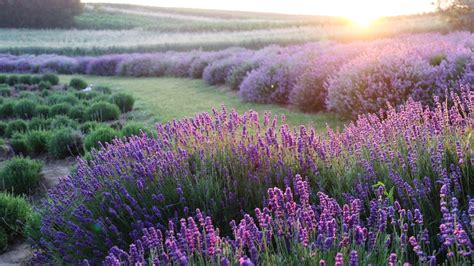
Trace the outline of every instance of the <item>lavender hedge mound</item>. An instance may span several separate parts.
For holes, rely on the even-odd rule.
[[[398,109],[390,108],[379,116],[374,114],[361,117],[342,132],[327,131],[324,137],[316,135],[314,129],[302,127],[293,130],[267,113],[262,117],[251,111],[242,115],[224,110],[212,114],[202,113],[193,118],[157,125],[157,137],[136,136],[126,140],[117,140],[92,155],[90,163],[79,159],[76,173],[62,181],[55,189],[51,190],[40,211],[42,218],[41,239],[37,241],[40,252],[37,257],[39,262],[77,263],[87,258],[92,265],[103,260],[111,248],[128,249],[129,244],[142,238],[144,229],[154,227],[164,232],[169,221],[176,223],[179,218],[195,214],[192,210],[200,209],[212,218],[224,236],[233,232],[226,222],[240,220],[242,212],[251,213],[256,206],[266,206],[269,199],[265,196],[268,187],[294,187],[296,174],[303,176],[314,193],[321,192],[340,202],[350,203],[359,200],[361,217],[374,217],[362,221],[361,226],[370,229],[366,237],[371,240],[356,250],[363,256],[375,246],[385,250],[381,237],[374,243],[374,230],[384,224],[389,228],[387,233],[400,238],[399,224],[393,228],[384,222],[374,223],[373,219],[383,218],[391,205],[396,200],[407,213],[407,226],[418,229],[410,216],[418,211],[423,215],[430,246],[410,229],[403,241],[412,236],[423,242],[422,249],[428,257],[435,251],[440,260],[456,250],[472,250],[472,229],[467,212],[468,203],[474,192],[473,165],[471,139],[474,123],[472,115],[474,95],[465,89],[460,95],[452,94],[453,104],[451,108],[435,98],[435,109],[424,108],[422,104],[411,100]],[[469,243],[451,237],[459,237],[450,229],[438,237],[440,226],[445,223],[464,230],[470,238]],[[442,192],[456,214],[440,207],[440,191],[442,183],[446,187]],[[393,252],[400,247],[399,238],[393,238],[386,252]],[[381,194],[378,187],[385,186],[383,206],[374,205]],[[399,260],[419,261],[411,250]],[[239,255],[251,256],[252,249],[244,248]],[[453,221],[450,217],[440,218],[447,214],[460,216]],[[334,255],[335,249],[328,253],[328,258]],[[226,259],[235,260],[232,254]],[[310,198],[315,199],[315,194],[310,193]],[[463,261],[457,256],[451,259]],[[321,215],[315,205],[314,210]]]
[[[322,42],[284,47],[270,46],[257,51],[234,47],[214,52],[201,51],[111,55],[95,57],[67,57],[55,55],[24,56],[0,55],[0,72],[57,72],[61,74],[69,74],[74,73],[110,76],[114,75],[143,77],[148,76],[160,77],[164,76],[202,78],[210,84],[228,84],[234,91],[239,89],[242,100],[264,103],[292,104],[304,111],[312,112],[329,109],[347,118],[355,118],[360,114],[376,111],[389,105],[395,106],[403,103],[410,97],[427,104],[433,104],[432,100],[433,96],[443,97],[462,85],[474,90],[474,34],[467,32],[455,32],[444,35],[434,33],[409,35],[396,38],[351,43]]]

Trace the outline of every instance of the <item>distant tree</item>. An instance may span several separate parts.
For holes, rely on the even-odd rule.
[[[80,0],[0,0],[0,27],[25,28],[56,28],[69,27],[73,25],[74,21],[74,16],[79,15],[82,11],[83,7]]]
[[[474,0],[438,0],[437,5],[438,12],[439,12],[447,18],[449,23],[456,29],[461,29],[468,30],[472,32],[474,29]]]

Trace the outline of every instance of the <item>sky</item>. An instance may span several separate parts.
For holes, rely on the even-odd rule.
[[[326,15],[331,16],[342,16],[356,18],[374,17],[413,14],[432,11],[435,7],[431,4],[436,0],[240,0],[236,1],[222,0],[81,0],[84,2],[99,2],[122,3],[170,7],[179,7],[211,9],[251,11],[268,12],[296,14]]]

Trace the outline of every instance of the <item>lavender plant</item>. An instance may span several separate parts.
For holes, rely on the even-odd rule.
[[[51,190],[40,211],[42,217],[41,238],[37,243],[39,251],[37,260],[44,262],[75,263],[88,259],[91,264],[98,264],[114,246],[122,250],[143,237],[144,228],[155,227],[163,231],[170,220],[193,215],[190,210],[200,209],[211,217],[224,237],[232,234],[234,228],[225,222],[242,218],[241,212],[250,213],[255,206],[267,206],[270,199],[264,196],[267,187],[294,187],[298,180],[294,178],[295,174],[303,175],[314,192],[321,192],[341,202],[351,203],[356,199],[360,204],[361,218],[367,217],[365,227],[389,230],[386,234],[401,237],[387,247],[378,235],[369,236],[364,249],[340,249],[343,258],[351,250],[356,250],[362,259],[371,258],[365,254],[373,248],[383,251],[374,261],[385,259],[402,242],[422,250],[430,261],[434,251],[439,260],[450,257],[449,250],[459,249],[454,242],[441,243],[437,237],[441,224],[462,224],[463,232],[470,232],[468,208],[473,187],[472,130],[474,124],[472,116],[473,100],[471,92],[466,89],[459,95],[452,94],[453,107],[435,99],[435,108],[431,109],[411,100],[400,108],[390,108],[386,111],[361,117],[355,122],[348,125],[343,132],[328,130],[324,136],[317,136],[313,129],[303,127],[292,129],[267,113],[260,120],[257,113],[251,111],[242,115],[223,109],[212,114],[202,113],[193,118],[157,125],[157,138],[145,134],[124,140],[116,139],[101,150],[92,153],[90,163],[80,159],[75,174],[63,180],[55,189]],[[392,229],[386,221],[390,205],[396,201],[406,212],[407,233],[403,236],[404,224],[395,224]],[[429,233],[421,240],[414,218],[418,213],[424,217],[423,228]],[[396,254],[398,260],[411,262],[419,260],[407,245],[406,254]],[[449,219],[444,208],[437,208],[443,200],[453,209],[460,218]],[[449,197],[440,198],[441,183],[450,188]],[[472,249],[465,240],[461,245],[466,252]],[[331,262],[336,250],[323,259]],[[310,198],[317,203],[317,194],[310,193]],[[472,244],[471,233],[457,233],[469,237]],[[251,250],[246,247],[247,255],[252,260]],[[408,241],[410,236],[416,237],[416,241]],[[224,253],[229,261],[235,258]],[[458,199],[451,206],[453,196]],[[376,204],[382,195],[382,203]]]

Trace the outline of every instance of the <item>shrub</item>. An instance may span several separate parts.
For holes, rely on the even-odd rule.
[[[237,91],[240,89],[240,85],[250,72],[256,68],[256,64],[247,63],[242,65],[234,67],[227,78],[226,79],[226,84],[233,90]]]
[[[39,90],[42,91],[47,91],[51,89],[52,85],[49,81],[41,81],[38,85]]]
[[[3,137],[4,136],[6,132],[7,124],[4,122],[0,121],[0,137]]]
[[[404,53],[396,52],[386,54],[380,54],[375,52],[369,55],[364,55],[344,65],[335,77],[329,82],[328,91],[328,108],[347,118],[354,118],[361,114],[376,112],[384,108],[389,104],[396,106],[405,102],[415,90],[419,89],[424,91],[431,86],[429,83],[434,73],[427,62],[424,62],[420,59],[406,60]]]
[[[50,107],[46,105],[38,105],[36,108],[37,115],[43,118],[47,118],[49,115],[50,111]]]
[[[69,86],[77,90],[81,90],[85,89],[88,85],[89,84],[85,81],[79,78],[74,78],[70,80]]]
[[[84,142],[86,151],[90,151],[93,149],[99,149],[101,146],[101,144],[109,143],[115,138],[119,135],[118,132],[113,129],[109,127],[103,127],[103,126],[95,129],[86,136]]]
[[[10,145],[14,153],[18,155],[28,155],[28,153],[29,151],[27,142],[26,137],[24,134],[19,133],[15,133],[12,137],[11,140]]]
[[[18,76],[14,75],[10,75],[10,77],[9,75],[7,79],[7,83],[9,86],[13,86],[19,83],[19,79]]]
[[[10,121],[7,125],[6,129],[5,130],[5,136],[8,137],[12,137],[14,133],[23,133],[27,131],[28,127],[27,123],[23,120],[19,119],[18,120]]]
[[[34,131],[30,131],[26,136],[26,141],[28,148],[29,152],[35,154],[41,154],[46,153],[47,149],[47,145],[49,141],[51,134],[49,131],[40,130],[36,130]]]
[[[94,104],[86,109],[86,118],[89,120],[95,120],[101,122],[107,121],[116,120],[118,119],[120,115],[120,111],[117,105],[111,104],[107,102],[98,102]]]
[[[304,252],[315,254],[339,250],[344,253],[352,244],[354,227],[368,227],[357,234],[362,238],[357,247],[362,252],[373,252],[375,246],[387,255],[394,251],[399,256],[413,252],[410,246],[401,247],[398,241],[388,243],[386,239],[398,239],[403,231],[407,239],[427,230],[431,245],[424,246],[426,254],[436,254],[445,247],[439,237],[439,227],[470,228],[469,219],[438,219],[444,215],[460,215],[467,212],[473,185],[471,155],[467,148],[470,144],[472,102],[467,91],[455,107],[448,109],[442,106],[434,110],[412,101],[398,109],[392,108],[382,117],[370,115],[350,124],[341,132],[329,130],[319,137],[313,128],[301,127],[295,130],[284,124],[280,126],[278,119],[271,121],[271,113],[261,117],[253,111],[242,115],[224,110],[200,114],[193,118],[157,125],[157,139],[141,136],[115,141],[100,151],[92,153],[90,163],[79,159],[76,172],[51,191],[41,210],[43,235],[40,244],[50,261],[72,264],[88,259],[91,265],[99,264],[113,246],[123,250],[131,243],[142,239],[144,229],[154,226],[164,229],[181,218],[195,214],[188,211],[199,208],[216,223],[223,238],[255,232],[252,221],[264,225],[275,214],[281,216],[280,233],[267,234],[283,238],[281,246],[269,240],[267,248],[280,247],[296,251],[290,241],[305,241],[307,236],[311,239]],[[292,196],[278,192],[266,197],[265,189],[286,184],[297,186],[295,199],[314,200],[320,205],[286,203]],[[314,230],[309,235],[300,236],[290,224],[305,226]],[[263,202],[270,205],[253,219],[243,214],[252,212]],[[440,191],[450,203],[442,203],[447,209],[439,210]],[[242,227],[227,226],[228,221],[242,219]],[[163,238],[182,231],[172,225],[170,234],[164,234]],[[453,252],[468,251],[467,246],[458,248],[453,245]],[[311,186],[329,197],[309,192]],[[105,224],[98,230],[90,224]],[[295,178],[295,173],[300,173],[305,179]],[[325,234],[327,228],[331,228],[328,240]],[[384,257],[372,265],[383,264]],[[350,241],[346,246],[340,246],[341,241]],[[316,218],[321,222],[305,223]],[[340,206],[335,202],[346,202],[346,206]],[[309,219],[302,221],[299,215],[303,215]],[[452,230],[448,236],[456,239]],[[408,230],[401,228],[406,221]],[[80,236],[74,235],[74,231],[81,231]],[[259,236],[254,243],[262,243]],[[417,259],[404,258],[414,263]],[[77,213],[87,214],[87,219]],[[77,248],[87,243],[87,248]],[[450,200],[455,195],[459,200]],[[458,153],[455,146],[461,147]]]
[[[321,78],[320,72],[314,71],[316,72],[311,71],[303,74],[299,79],[295,85],[290,95],[290,103],[295,106],[302,111],[307,112],[314,112],[321,111],[327,109],[325,104],[327,93],[327,89],[325,84],[326,80],[325,77]]]
[[[81,122],[84,120],[85,114],[85,108],[82,106],[76,106],[69,110],[68,115],[70,118],[75,120]]]
[[[39,241],[41,238],[41,216],[34,210],[33,209],[27,220],[24,231],[25,231],[25,237],[30,240],[35,241]]]
[[[24,84],[29,85],[33,84],[32,81],[32,77],[28,75],[22,75],[24,76],[20,76],[19,81],[20,84]]]
[[[0,227],[0,254],[7,249],[8,245],[8,237],[4,228],[2,227]]]
[[[48,97],[48,103],[58,104],[59,103],[66,103],[71,105],[72,106],[79,104],[80,101],[79,100],[74,94],[66,93],[68,94],[53,94],[49,96]]]
[[[33,76],[31,79],[31,84],[38,85],[40,84],[42,80],[41,77],[37,76]]]
[[[13,117],[14,109],[14,103],[12,102],[4,102],[4,103],[0,105],[0,118],[8,118]]]
[[[28,130],[32,131],[37,130],[46,130],[50,128],[51,124],[51,120],[49,119],[44,118],[40,117],[35,117],[29,121],[28,126]]]
[[[8,243],[18,239],[18,237],[24,237],[24,226],[29,217],[30,213],[32,209],[28,202],[23,198],[14,196],[10,194],[0,192],[0,217],[3,217],[0,220],[0,251],[5,250]]]
[[[265,65],[249,73],[248,75],[242,83],[240,87],[240,95],[244,101],[262,103],[278,103],[283,104],[287,103],[289,94],[294,85],[295,80],[292,78],[289,66],[282,64],[277,65]]]
[[[3,191],[7,191],[16,194],[16,195],[27,194],[37,189],[41,178],[42,165],[40,161],[32,160],[28,158],[20,157],[14,157],[14,158],[6,162],[2,169],[0,171],[0,187]]]
[[[4,87],[0,86],[0,96],[5,97],[9,97],[11,96],[11,92],[10,88],[6,87]]]
[[[51,126],[50,124],[51,129],[58,129],[62,128],[67,127],[75,129],[77,128],[78,124],[77,122],[69,118],[68,116],[58,115],[59,116],[55,116],[51,121]]]
[[[89,121],[87,122],[86,122],[81,125],[80,124],[80,129],[82,133],[87,134],[99,127],[101,125],[97,122],[93,121]]]
[[[151,132],[141,123],[128,123],[122,128],[121,132],[121,136],[125,137],[129,137],[139,135],[143,132],[144,133],[148,135],[151,135]]]
[[[111,96],[111,102],[118,106],[122,113],[126,113],[132,111],[133,109],[134,104],[135,100],[131,95],[123,93],[118,93]]]
[[[71,109],[72,107],[70,104],[66,103],[57,103],[50,107],[49,114],[50,117],[52,117],[60,115],[67,115]]]
[[[18,101],[14,107],[14,113],[16,117],[23,119],[30,119],[37,114],[36,105],[33,101],[25,99],[23,100]]]
[[[103,94],[111,94],[112,92],[112,91],[109,87],[103,86],[95,86],[94,88],[93,86],[93,91],[96,92]]]
[[[57,75],[51,74],[46,74],[44,75],[43,75],[41,79],[45,82],[49,82],[50,84],[54,86],[54,85],[58,85],[59,83],[59,77]]]
[[[58,159],[62,159],[71,156],[82,154],[83,150],[82,136],[81,133],[70,128],[63,128],[57,130],[53,132],[50,139],[48,143],[48,153],[52,156]]]
[[[7,76],[3,75],[0,75],[0,86],[2,84],[6,84],[7,82]]]

